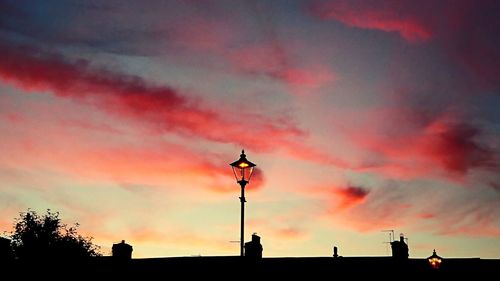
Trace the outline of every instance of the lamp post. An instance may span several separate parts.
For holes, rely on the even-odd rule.
[[[245,197],[245,186],[249,183],[253,170],[256,165],[246,159],[246,156],[243,149],[240,158],[238,160],[230,164],[238,184],[240,184],[241,188],[241,194],[240,198],[241,206],[241,218],[240,241],[240,256],[244,257],[244,203],[246,202]]]
[[[429,257],[428,258],[429,265],[434,269],[439,269],[443,260],[442,257],[438,256],[436,253],[435,248],[433,251],[433,254]]]

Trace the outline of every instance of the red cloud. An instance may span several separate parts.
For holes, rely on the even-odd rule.
[[[337,188],[333,190],[334,194],[338,197],[339,201],[338,208],[343,209],[351,207],[355,205],[361,204],[366,198],[370,192],[369,190],[362,187],[349,186],[344,188]]]
[[[10,46],[7,41],[0,44],[0,80],[11,83],[26,91],[50,92],[57,96],[89,104],[114,115],[141,121],[158,132],[171,132],[221,143],[232,143],[256,151],[266,152],[280,148],[292,156],[304,160],[323,163],[336,164],[342,162],[325,156],[318,150],[303,143],[307,133],[296,127],[290,119],[281,117],[273,118],[253,113],[245,112],[244,108],[233,111],[223,106],[213,109],[203,105],[202,101],[184,96],[177,90],[167,86],[157,86],[139,77],[103,69],[98,69],[90,66],[90,62],[85,60],[72,61],[60,55],[49,53],[33,48]]]
[[[0,164],[8,164],[13,167],[29,170],[45,167],[69,176],[77,181],[83,180],[98,181],[111,181],[125,185],[139,184],[143,186],[163,186],[168,183],[185,182],[200,182],[200,186],[211,186],[222,178],[229,182],[231,173],[228,165],[216,156],[205,153],[201,154],[193,152],[185,147],[164,142],[148,144],[140,146],[128,144],[112,145],[93,144],[85,135],[80,135],[76,138],[68,135],[69,130],[54,131],[49,127],[45,127],[43,140],[36,139],[37,131],[31,132],[25,127],[23,138],[16,135],[7,137],[3,139],[4,146],[0,150],[5,156]],[[108,134],[106,136],[110,139],[121,137]],[[211,157],[211,161],[206,160]]]
[[[327,209],[334,213],[337,211],[342,211],[346,209],[361,205],[366,201],[371,191],[369,189],[359,186],[346,185],[348,186],[338,186],[318,187],[305,189],[301,191],[306,195],[315,197],[319,195],[327,200]]]
[[[467,123],[449,122],[441,119],[437,119],[426,127],[421,138],[416,142],[415,152],[423,155],[427,155],[428,159],[447,171],[464,176],[470,169],[494,167],[493,161],[494,152],[478,143],[477,137],[480,135],[480,130]]]
[[[311,8],[314,14],[324,19],[335,19],[349,26],[361,28],[381,30],[387,32],[397,32],[405,39],[411,42],[422,41],[426,41],[430,39],[432,35],[432,31],[427,22],[417,15],[413,14],[415,7],[420,4],[416,2],[394,1],[381,1],[377,2],[357,1],[334,1],[317,4]],[[415,5],[408,5],[413,3]]]
[[[335,80],[336,76],[332,71],[325,66],[320,64],[300,65],[294,65],[290,56],[284,48],[277,42],[269,42],[271,43],[241,47],[229,53],[228,58],[237,69],[248,73],[267,76],[281,81],[291,86],[303,86],[315,88]]]
[[[0,48],[0,79],[13,84],[27,91],[49,91],[58,96],[91,104],[108,112],[121,116],[145,121],[156,126],[159,131],[175,132],[187,135],[224,143],[233,143],[259,151],[268,151],[276,147],[286,147],[301,143],[292,139],[303,137],[304,133],[290,122],[278,122],[265,116],[247,113],[243,110],[236,112],[224,109],[215,110],[203,106],[200,102],[182,95],[175,89],[165,86],[155,86],[139,77],[90,67],[89,62],[83,60],[72,62],[61,56],[47,53],[36,49],[9,47],[5,43]]]
[[[48,169],[69,177],[76,181],[114,182],[126,188],[139,186],[138,190],[147,189],[148,186],[156,187],[175,186],[188,182],[193,186],[205,187],[209,189],[213,186],[229,186],[233,192],[237,187],[228,164],[233,157],[204,151],[194,150],[188,145],[170,142],[155,135],[140,135],[140,143],[129,141],[135,125],[142,127],[141,123],[131,123],[121,127],[121,118],[108,118],[103,112],[91,107],[82,107],[87,115],[83,120],[74,117],[82,113],[78,107],[63,108],[67,102],[55,98],[51,103],[41,103],[28,97],[21,97],[15,105],[0,98],[1,108],[7,112],[0,113],[0,121],[9,120],[10,113],[17,110],[23,112],[19,117],[23,121],[20,127],[18,123],[4,122],[2,140],[0,166],[11,167],[15,170],[31,171],[41,169]],[[247,190],[259,189],[264,183],[264,174],[257,170]],[[14,179],[31,177],[17,175]],[[72,114],[75,108],[77,112]],[[138,188],[128,188],[134,190]]]
[[[376,171],[391,177],[407,179],[424,176],[443,176],[456,180],[462,180],[472,169],[491,169],[499,166],[493,150],[480,142],[479,138],[481,134],[480,129],[452,115],[437,117],[423,124],[415,124],[411,118],[416,113],[399,111],[391,111],[380,116],[373,116],[377,121],[388,117],[388,113],[393,120],[403,120],[401,129],[384,134],[382,129],[378,132],[371,131],[347,132],[355,144],[373,154],[375,159],[370,164],[366,164],[360,170]]]
[[[324,199],[327,194],[324,209],[324,214],[328,219],[332,219],[344,227],[363,232],[377,231],[391,227],[402,226],[411,221],[414,221],[414,217],[410,215],[413,209],[412,206],[405,197],[401,195],[399,188],[383,188],[369,189],[362,187],[348,186],[346,187],[324,188],[317,189],[312,193],[313,197],[318,195]],[[311,195],[310,190],[307,194]]]

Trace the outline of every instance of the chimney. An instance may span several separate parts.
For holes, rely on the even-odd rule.
[[[246,242],[244,248],[245,246],[245,257],[248,259],[260,260],[262,257],[263,248],[260,242],[260,238],[255,232],[252,236],[252,240],[250,242]]]
[[[113,244],[112,249],[112,255],[116,260],[120,260],[125,261],[129,260],[133,257],[132,256],[133,247],[125,242],[125,240],[122,240],[121,243]]]
[[[255,233],[253,233],[252,236],[252,242],[258,244],[260,244],[260,237]]]
[[[409,256],[409,251],[408,246],[405,242],[405,238],[402,232],[400,235],[400,240],[391,242],[392,253],[392,257],[397,259],[400,260],[407,260]]]

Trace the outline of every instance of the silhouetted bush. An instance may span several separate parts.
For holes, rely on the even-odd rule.
[[[92,237],[83,237],[77,233],[78,223],[71,227],[61,223],[58,212],[52,212],[48,209],[45,215],[40,216],[35,211],[27,209],[29,211],[20,213],[20,217],[15,220],[14,232],[11,236],[12,242],[12,247],[17,258],[26,260],[41,259],[73,259],[100,256],[99,251],[100,247],[92,243]]]

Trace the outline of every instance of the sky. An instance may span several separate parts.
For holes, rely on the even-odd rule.
[[[59,212],[64,223],[80,223],[78,231],[100,245],[103,254],[109,255],[112,244],[124,240],[133,246],[135,258],[182,256],[239,255],[240,189],[228,164],[238,159],[242,149],[257,167],[246,189],[245,241],[250,241],[252,232],[261,236],[265,257],[302,256],[331,256],[336,245],[341,256],[388,256],[389,229],[408,238],[410,257],[428,257],[434,248],[441,257],[500,258],[500,16],[499,1],[413,1],[233,0],[137,1],[52,1],[0,0],[0,232],[7,236],[20,212],[30,209],[43,213],[48,209]]]

